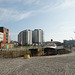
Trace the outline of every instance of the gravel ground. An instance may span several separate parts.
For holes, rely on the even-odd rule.
[[[29,58],[31,59],[23,59],[23,57],[19,58],[9,59],[4,59],[0,58],[0,75],[75,75],[75,52],[72,53],[63,55],[48,56],[34,57]]]

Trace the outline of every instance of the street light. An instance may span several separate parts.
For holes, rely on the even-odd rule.
[[[72,40],[74,39],[72,38],[71,36]]]
[[[75,31],[73,31],[74,32],[75,34]]]

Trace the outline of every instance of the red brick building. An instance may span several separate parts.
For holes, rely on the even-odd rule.
[[[0,27],[0,32],[4,33],[3,34],[3,41],[0,42],[0,48],[8,48],[6,49],[10,48],[13,48],[14,46],[14,44],[10,43],[9,42],[9,29],[8,29],[4,27]]]
[[[14,48],[14,44],[10,43],[0,43],[0,48],[5,48],[6,49],[10,48]]]
[[[7,29],[4,27],[0,27],[0,32],[4,33],[3,34],[3,43],[9,43],[9,29]]]

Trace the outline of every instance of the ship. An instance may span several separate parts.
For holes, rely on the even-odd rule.
[[[57,53],[57,45],[55,43],[51,42],[52,43],[48,43],[45,47],[44,45],[44,55],[56,55]]]

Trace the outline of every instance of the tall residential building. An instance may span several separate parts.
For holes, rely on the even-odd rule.
[[[8,29],[4,27],[0,27],[0,32],[4,33],[3,34],[3,43],[9,43],[9,29]]]
[[[3,42],[3,34],[4,33],[0,32],[0,43]]]
[[[32,31],[30,30],[23,30],[25,31],[21,31],[18,36],[18,39],[19,45],[24,45],[22,46],[27,45],[32,45]]]
[[[33,44],[36,44],[41,45],[43,42],[43,30],[39,29],[35,29],[32,33],[32,38]]]

